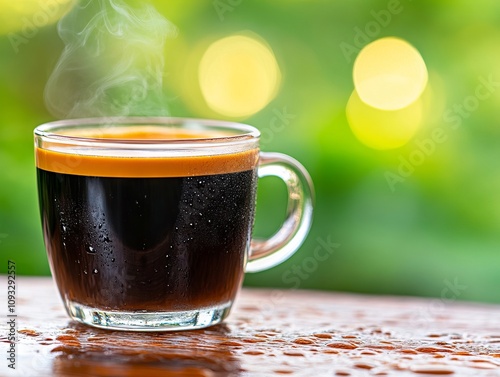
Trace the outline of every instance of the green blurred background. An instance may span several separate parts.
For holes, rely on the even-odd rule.
[[[500,3],[486,0],[399,1],[329,0],[320,1],[206,0],[146,1],[178,27],[178,36],[166,42],[164,90],[168,95],[169,112],[173,115],[237,120],[257,126],[266,136],[261,149],[286,153],[301,161],[311,174],[316,188],[316,205],[314,223],[309,237],[299,251],[284,264],[265,272],[247,275],[245,285],[333,290],[387,294],[431,296],[447,300],[470,300],[500,302],[500,202],[495,195],[500,192],[500,92],[496,83],[500,78]],[[32,134],[34,126],[55,119],[47,110],[43,98],[44,87],[64,47],[57,33],[57,20],[72,6],[61,0],[0,0],[0,250],[2,257],[0,272],[6,273],[8,258],[16,261],[18,274],[46,275],[50,273],[42,241],[37,203]],[[352,76],[355,53],[347,56],[342,47],[350,46],[357,52],[363,45],[386,36],[403,38],[418,50],[426,63],[429,79],[424,101],[425,115],[417,132],[405,146],[380,151],[361,143],[352,132],[346,117],[346,106],[354,88]],[[199,88],[198,65],[209,44],[228,36],[242,34],[254,37],[274,53],[281,77],[276,91],[264,107],[250,115],[235,117],[210,109]],[[285,191],[281,183],[270,178],[259,182],[258,205],[255,232],[257,236],[269,236],[279,227],[285,206]],[[391,187],[386,172],[396,173],[432,134],[436,128],[441,128],[447,137],[413,167],[413,171]],[[479,99],[475,90],[489,80],[489,96]],[[280,128],[274,120],[279,112],[289,114]],[[319,260],[314,250],[330,251],[326,260]]]

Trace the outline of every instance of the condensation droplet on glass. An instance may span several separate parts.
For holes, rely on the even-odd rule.
[[[87,270],[83,270],[84,274],[88,275],[87,274]]]
[[[111,262],[115,262],[115,258],[113,258],[112,257]]]
[[[98,273],[98,269],[94,269],[93,272],[95,274],[97,274]]]

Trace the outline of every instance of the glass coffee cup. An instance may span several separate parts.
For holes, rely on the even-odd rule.
[[[39,200],[44,240],[52,273],[69,316],[78,321],[100,328],[145,331],[158,331],[202,328],[221,322],[228,314],[242,283],[244,273],[265,270],[283,262],[296,251],[306,237],[312,221],[313,186],[306,170],[295,160],[283,154],[259,152],[259,130],[247,125],[220,121],[177,118],[128,117],[75,119],[48,123],[35,128],[35,147]],[[284,225],[268,240],[252,240],[252,234],[258,177],[277,176],[285,182],[288,190],[288,203]]]

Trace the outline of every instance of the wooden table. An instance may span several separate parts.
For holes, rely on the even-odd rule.
[[[10,370],[5,356],[9,346],[6,314],[1,322],[0,346],[0,376],[106,376],[273,376],[282,375],[305,376],[414,376],[422,375],[500,376],[500,306],[458,303],[443,299],[427,299],[369,296],[308,291],[243,289],[234,310],[224,324],[193,332],[139,333],[110,331],[91,328],[68,319],[51,278],[17,278],[17,326],[16,371]],[[3,291],[2,309],[6,313],[7,301]],[[0,280],[6,292],[7,280],[3,275]]]

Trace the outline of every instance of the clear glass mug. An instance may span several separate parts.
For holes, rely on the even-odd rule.
[[[247,125],[220,121],[174,118],[140,118],[128,117],[76,119],[52,122],[37,127],[34,132],[39,199],[44,239],[51,270],[67,311],[71,318],[92,326],[113,329],[145,331],[158,331],[202,328],[219,323],[228,315],[242,282],[244,273],[265,270],[283,262],[299,248],[308,233],[312,219],[313,186],[309,174],[297,161],[283,154],[259,152],[259,130]],[[288,203],[284,225],[268,240],[252,240],[257,178],[276,176],[285,181],[288,191]]]

